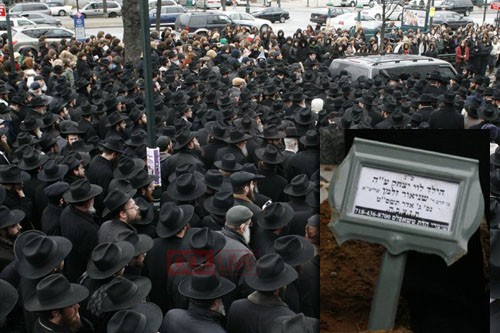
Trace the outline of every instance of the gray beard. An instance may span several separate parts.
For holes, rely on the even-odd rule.
[[[223,302],[221,302],[223,301],[219,302],[219,305],[214,311],[224,316],[226,315],[226,314]]]
[[[242,236],[243,236],[244,239],[246,244],[249,244],[250,242],[251,237],[250,232],[250,231],[249,227],[247,227],[244,232]]]
[[[94,206],[93,205],[88,209],[88,213],[93,215],[94,214],[96,213],[96,210]]]
[[[248,157],[248,150],[246,146],[243,148],[241,148],[241,150],[242,154],[246,157]]]

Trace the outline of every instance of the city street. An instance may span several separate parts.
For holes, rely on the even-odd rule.
[[[305,29],[310,22],[310,14],[317,9],[326,7],[327,0],[302,0],[298,1],[281,1],[281,7],[290,12],[290,20],[287,20],[284,24],[277,22],[273,24],[275,31],[283,30],[286,35],[292,35],[298,28]],[[101,30],[121,38],[123,37],[122,17],[116,18],[87,18],[85,21],[86,27],[86,35],[89,36],[96,33]],[[476,7],[469,17],[475,22],[481,24],[483,21],[483,8]],[[488,8],[486,18],[486,22],[493,23],[496,17],[496,12]],[[73,28],[73,20],[69,17],[61,17],[64,26],[71,29]],[[237,11],[245,11],[245,7],[239,6]],[[251,11],[256,9],[260,7],[252,7]],[[273,6],[276,4],[273,0]]]

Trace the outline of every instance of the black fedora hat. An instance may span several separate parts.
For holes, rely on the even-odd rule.
[[[302,312],[298,314],[282,316],[277,317],[273,322],[270,333],[316,333],[320,331],[319,323],[319,319],[310,317],[306,317]]]
[[[212,196],[206,199],[203,203],[205,210],[212,214],[220,216],[225,216],[227,212],[234,204],[234,197],[232,191],[221,191],[216,193]]]
[[[150,302],[138,304],[130,309],[118,311],[112,316],[107,325],[107,333],[155,333],[159,331],[163,318],[161,309],[155,304]]]
[[[0,302],[0,320],[2,320],[7,317],[7,316],[12,310],[17,303],[19,297],[18,292],[10,283],[4,280],[0,279],[0,298],[3,302]]]
[[[75,141],[71,144],[71,148],[73,151],[85,153],[89,153],[96,148],[91,144],[87,144],[81,139],[80,139]]]
[[[29,174],[24,171],[21,170],[18,166],[14,165],[11,164],[0,169],[0,184],[17,184],[22,183],[27,181],[31,178]]]
[[[104,312],[118,311],[132,307],[142,302],[148,295],[151,288],[151,282],[148,278],[139,276],[128,279],[120,276],[116,277],[110,282],[108,284],[104,290],[105,294],[102,300],[101,309]]]
[[[395,112],[397,107],[397,103],[395,99],[391,96],[389,95],[385,97],[381,106],[379,107],[381,111],[388,112],[386,113],[391,113]]]
[[[52,113],[45,113],[41,119],[43,124],[42,128],[47,128],[54,124],[56,121],[60,119],[59,115]]]
[[[198,132],[195,132],[191,131],[188,127],[184,127],[178,131],[175,136],[175,140],[174,149],[178,150],[182,148],[192,141],[192,140],[198,136]]]
[[[281,228],[285,226],[293,219],[294,215],[293,208],[289,204],[281,202],[273,202],[263,210],[257,218],[257,222],[259,226],[264,229],[276,229]]]
[[[216,139],[224,141],[227,136],[227,127],[224,123],[217,121],[213,121],[211,122],[206,123],[205,127],[210,136],[211,136]]]
[[[294,114],[294,120],[297,124],[304,125],[308,125],[314,123],[317,119],[317,114],[314,112],[309,108],[304,108]]]
[[[134,256],[135,250],[133,245],[126,241],[119,241],[115,242],[107,242],[98,244],[93,250],[87,266],[87,272],[90,278],[98,280],[110,277],[130,262]]]
[[[135,189],[139,189],[150,184],[152,182],[158,178],[154,175],[150,175],[145,169],[141,169],[137,174],[130,178],[130,183]]]
[[[220,171],[216,169],[210,169],[205,173],[204,180],[207,187],[216,191],[220,191],[224,189],[226,189],[231,186],[230,185],[224,182],[224,177]]]
[[[39,142],[35,137],[27,132],[21,132],[17,134],[16,140],[12,145],[12,147],[17,148],[24,145],[33,145]]]
[[[225,140],[225,142],[232,144],[233,143],[238,143],[249,139],[253,137],[252,136],[245,133],[245,131],[240,127],[233,127],[229,130],[229,134],[228,136]]]
[[[56,139],[49,134],[45,133],[44,133],[41,138],[39,144],[42,149],[42,150],[46,151],[55,144],[57,143],[57,139]],[[26,133],[27,134],[26,132],[22,132],[22,133]]]
[[[171,202],[168,202],[161,205],[158,224],[156,230],[159,237],[166,238],[170,237],[176,234],[187,224],[188,224],[193,215],[194,211],[194,207],[191,205],[177,205]]]
[[[49,105],[48,104],[48,101],[44,98],[40,96],[35,96],[31,99],[30,106],[34,107],[45,106]]]
[[[83,100],[80,106],[81,115],[84,116],[88,116],[94,114],[97,110],[97,106],[90,104],[87,100]]]
[[[0,206],[0,229],[15,225],[21,222],[25,217],[25,213],[21,210],[14,209],[12,210],[5,206],[1,205]]]
[[[64,177],[68,170],[68,166],[64,164],[60,164],[58,163],[54,160],[50,160],[46,163],[45,163],[43,167],[38,174],[37,177],[40,180],[49,182],[54,181],[60,180]]]
[[[262,179],[266,177],[264,176],[253,173],[245,171],[239,171],[234,173],[230,176],[231,184],[234,186],[239,186],[247,184],[257,179]]]
[[[27,299],[24,303],[24,307],[29,311],[33,312],[59,309],[71,306],[80,302],[87,298],[89,294],[89,290],[85,287],[78,284],[70,283],[64,275],[58,273],[49,275],[39,282],[36,287],[36,292]]]
[[[129,117],[125,116],[117,111],[113,111],[107,118],[107,123],[106,127],[111,127],[118,124],[119,123],[128,119],[128,118]]]
[[[283,162],[284,158],[281,152],[273,145],[269,144],[264,148],[260,148],[254,151],[258,159],[261,160],[266,163],[271,164],[279,164]]]
[[[242,169],[242,165],[236,161],[235,155],[231,153],[227,153],[222,156],[221,160],[217,161],[214,162],[214,165],[219,169],[226,171],[234,172],[238,171]]]
[[[62,137],[69,135],[80,135],[85,133],[84,131],[80,130],[79,130],[77,126],[73,124],[68,125],[70,126],[63,127],[65,128],[60,131]]]
[[[145,143],[146,143],[146,133],[143,131],[135,131],[131,134],[130,139],[129,139],[125,141],[125,144],[129,146],[136,147],[137,147]]]
[[[17,238],[14,244],[14,251],[18,264],[18,270],[20,275],[29,279],[38,279],[52,272],[66,257],[70,252],[72,248],[72,244],[67,238],[56,236],[47,236],[39,231],[31,230],[23,233]]]
[[[276,125],[270,125],[263,128],[263,133],[258,137],[261,137],[265,139],[281,139],[285,137],[285,133],[282,131],[280,131]]]
[[[300,138],[300,134],[298,132],[296,127],[294,126],[287,126],[285,129],[285,137],[290,138]]]
[[[135,195],[136,191],[135,189],[131,191],[126,192],[118,188],[112,188],[106,196],[103,201],[105,207],[101,216],[105,217],[109,214],[116,211],[119,208],[125,204]]]
[[[494,121],[498,119],[499,111],[498,113],[498,108],[490,104],[486,104],[480,107],[478,111],[478,116],[486,121]]]
[[[293,267],[285,263],[283,259],[277,254],[266,254],[259,259],[251,273],[245,275],[245,280],[248,286],[249,286],[255,290],[262,291],[273,291],[285,286],[297,279],[298,274]]]
[[[204,257],[203,262],[213,262],[215,255],[221,251],[224,247],[226,243],[226,238],[219,232],[211,230],[207,227],[201,228],[193,228],[189,229],[184,237],[188,244],[187,247],[195,251],[204,251],[199,253]]]
[[[29,148],[23,152],[23,154],[22,158],[19,163],[19,169],[27,171],[36,169],[45,164],[48,160],[49,159],[47,155],[43,154],[42,154],[38,151],[32,148]]]
[[[318,146],[320,143],[319,135],[317,131],[315,130],[308,130],[305,136],[300,137],[299,141],[305,146]]]
[[[149,236],[145,234],[140,234],[135,231],[131,230],[123,230],[116,235],[116,241],[126,241],[134,246],[134,256],[136,256],[147,252],[153,247],[154,243],[153,239]]]
[[[279,254],[288,265],[295,266],[300,265],[305,263],[312,259],[314,255],[314,247],[310,241],[305,238],[301,236],[295,235],[288,235],[279,238],[274,241],[274,246],[272,250],[275,253]]]
[[[63,197],[66,202],[71,203],[83,202],[97,196],[97,195],[101,194],[103,190],[100,186],[92,184],[85,178],[84,179],[80,179],[73,182],[67,192],[64,193]]]
[[[202,179],[204,178],[203,174],[198,171],[195,170],[195,166],[193,164],[189,163],[182,163],[175,167],[175,172],[171,174],[168,178],[169,183],[170,183],[174,182],[176,178],[183,174],[190,173],[190,174],[194,174],[196,179]]]
[[[167,191],[168,195],[175,200],[182,201],[191,201],[196,199],[200,197],[205,193],[207,188],[203,181],[196,179],[194,174],[184,174],[175,179],[175,181],[168,186]]]
[[[500,169],[495,169],[494,171],[490,172],[490,192],[498,196],[500,196]]]
[[[141,218],[140,220],[135,222],[135,224],[140,225],[145,225],[149,224],[154,220],[155,216],[155,212],[152,204],[150,204],[147,200],[142,197],[137,197],[134,199],[136,204],[139,208],[141,212]]]
[[[82,88],[86,87],[91,83],[84,77],[79,77],[75,82],[75,88],[76,90],[80,90]]]
[[[128,180],[133,177],[142,170],[144,169],[145,164],[143,160],[136,158],[131,158],[127,156],[122,155],[119,160],[116,168],[113,173],[114,178],[119,179],[123,179]]]
[[[490,164],[494,165],[495,166],[500,166],[500,147],[497,147],[495,150],[494,154],[491,154],[490,157]]]
[[[32,116],[28,116],[23,120],[19,126],[19,130],[26,132],[30,132],[36,129],[37,128],[43,128],[44,124],[42,120],[38,118],[36,118]]]
[[[124,148],[123,144],[123,140],[121,137],[113,136],[109,136],[109,137],[104,140],[104,141],[100,143],[102,147],[103,147],[112,151],[117,152],[122,154]]]
[[[219,298],[227,294],[236,288],[235,284],[223,277],[220,277],[214,264],[208,263],[195,267],[192,272],[192,275],[183,280],[179,285],[178,288],[179,293],[184,296],[189,298],[201,300],[207,300]]]
[[[303,196],[310,192],[313,188],[313,183],[309,181],[309,180],[305,174],[301,174],[296,176],[290,181],[290,182],[284,189],[284,193],[285,193],[293,197],[298,197]]]

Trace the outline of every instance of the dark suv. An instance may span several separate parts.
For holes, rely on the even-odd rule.
[[[463,14],[465,16],[469,16],[470,14],[473,10],[473,4],[471,0],[444,0],[440,5],[435,7],[437,11],[438,10],[443,10],[452,11]]]
[[[180,32],[187,29],[189,37],[192,37],[196,35],[208,35],[211,30],[215,30],[222,31],[227,25],[234,26],[234,22],[226,15],[220,12],[210,11],[204,12],[191,12],[182,14],[177,17],[175,23],[175,30]]]

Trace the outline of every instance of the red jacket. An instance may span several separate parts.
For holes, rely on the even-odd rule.
[[[469,47],[467,46],[465,46],[465,58],[462,58],[462,50],[460,46],[461,45],[457,46],[455,50],[456,52],[456,63],[467,63],[469,59]]]

